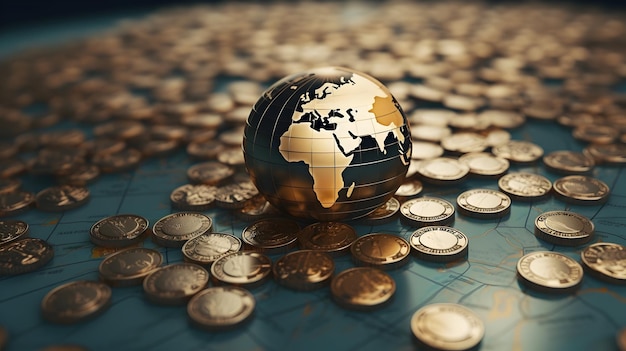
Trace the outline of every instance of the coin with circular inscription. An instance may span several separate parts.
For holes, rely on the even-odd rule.
[[[143,289],[148,300],[156,304],[169,305],[180,305],[185,303],[194,295],[206,287],[209,280],[209,274],[206,269],[198,265],[190,263],[176,263],[156,269],[146,276],[143,282]]]
[[[343,271],[332,278],[331,285],[331,291],[333,300],[340,306],[349,309],[367,311],[382,307],[390,302],[396,290],[396,283],[390,275],[380,269],[372,267],[355,267]]]
[[[0,246],[11,242],[24,237],[28,236],[29,230],[29,226],[26,222],[19,220],[0,220]]]
[[[544,198],[549,195],[552,188],[552,182],[547,178],[541,175],[523,172],[515,172],[504,175],[498,179],[498,186],[500,190],[514,199],[523,201],[532,200],[539,200]]]
[[[585,154],[569,150],[557,150],[559,151],[554,151],[547,154],[543,157],[543,162],[547,169],[556,173],[566,174],[570,175],[577,174],[584,174],[590,172],[594,167],[595,163],[593,158],[586,156]]]
[[[408,225],[420,227],[432,225],[441,225],[448,224],[454,221],[454,216],[455,210],[453,205],[446,200],[434,197],[423,197],[409,200],[403,203],[400,208],[402,222]]]
[[[62,324],[70,324],[80,322],[96,316],[105,310],[109,305],[111,297],[111,288],[107,285],[101,282],[82,280],[70,282],[59,286],[53,289],[45,295],[41,303],[41,312],[43,317],[50,322]]]
[[[54,257],[54,251],[52,245],[42,239],[34,238],[22,238],[8,243],[0,247],[0,275],[13,275],[31,272],[36,270],[47,264]]]
[[[142,216],[131,214],[119,214],[102,219],[94,224],[90,230],[90,239],[95,244],[104,247],[121,247],[133,245],[143,239],[143,235],[149,227],[149,221]]]
[[[78,186],[63,185],[61,186],[55,186],[47,188],[36,194],[36,205],[38,209],[48,212],[58,212],[77,208],[85,204],[90,199],[90,193],[88,189],[84,187]]]
[[[316,250],[299,250],[287,254],[277,260],[273,266],[273,276],[278,283],[288,288],[303,291],[308,291],[317,289],[326,286],[330,281],[333,275],[335,266],[332,257],[328,254],[322,251]]]
[[[0,193],[0,217],[6,217],[18,215],[28,209],[35,201],[35,197],[32,193],[23,191],[14,191],[10,192]]]
[[[472,350],[479,345],[483,338],[485,333],[485,327],[483,321],[471,310],[461,305],[452,303],[436,303],[424,306],[415,312],[412,317],[410,324],[413,335],[420,346],[435,350],[444,350],[448,351],[457,350]]]
[[[296,221],[290,219],[280,218],[269,218],[257,221],[245,228],[242,233],[242,237],[243,241],[250,249],[268,254],[283,253],[296,246],[300,227]]]
[[[153,241],[159,245],[167,247],[182,247],[184,243],[188,240],[204,233],[211,232],[213,224],[212,219],[204,214],[193,212],[179,212],[165,216],[157,221],[153,227]]]
[[[445,185],[459,182],[465,179],[465,178],[469,172],[469,167],[455,159],[447,157],[439,157],[436,158],[424,160],[419,163],[418,173],[421,175],[423,180],[436,185]]]
[[[270,258],[262,253],[251,251],[240,251],[223,256],[211,264],[211,273],[216,283],[229,284],[251,288],[256,287],[262,284],[271,276],[272,270],[272,263]]]
[[[527,254],[519,259],[517,265],[517,272],[521,282],[529,287],[538,291],[549,293],[569,293],[573,292],[580,286],[583,276],[583,268],[579,263],[565,255],[559,253],[548,251],[539,251]]]
[[[583,175],[572,175],[560,178],[554,181],[553,186],[555,193],[561,200],[580,205],[592,205],[604,203],[608,199],[610,192],[608,185],[599,179]]]
[[[404,239],[396,235],[381,233],[372,233],[360,237],[355,240],[350,248],[353,259],[357,264],[365,266],[370,266],[385,270],[398,268],[409,262],[410,244]]]
[[[161,254],[156,250],[145,248],[128,248],[123,250],[116,252],[104,258],[98,268],[100,279],[111,286],[122,287],[136,285],[140,285],[145,277],[160,266],[163,259]]]
[[[182,248],[184,259],[190,262],[202,265],[209,265],[221,257],[234,252],[238,252],[242,246],[242,241],[233,235],[222,233],[205,233],[186,241]]]
[[[208,161],[194,165],[188,168],[187,172],[187,176],[190,182],[194,184],[201,184],[216,185],[232,176],[235,170],[231,167],[222,163],[213,161]]]
[[[173,190],[170,195],[170,201],[173,207],[179,210],[186,211],[204,211],[212,208],[215,203],[215,199],[217,191],[217,187],[211,185],[201,184],[187,184],[180,186]]]
[[[346,223],[338,222],[318,222],[307,226],[298,232],[298,238],[299,245],[303,249],[323,251],[333,256],[338,256],[344,254],[349,251],[351,245],[357,238],[357,234],[354,228]]]
[[[509,168],[509,161],[503,158],[495,156],[489,153],[483,152],[470,152],[472,153],[467,153],[459,157],[459,161],[467,165],[470,173],[477,176],[492,177],[496,177],[506,173]]]
[[[626,284],[626,247],[615,243],[609,243],[602,242],[595,243],[583,249],[581,253],[581,257],[583,265],[591,275],[597,278],[610,283],[623,285]]]
[[[245,202],[250,199],[259,194],[257,189],[253,182],[249,180],[241,181],[218,188],[215,194],[215,201],[217,206],[229,209],[237,209],[245,206]]]
[[[392,197],[386,202],[375,210],[366,216],[361,218],[360,220],[363,224],[374,225],[378,225],[390,222],[395,219],[400,207],[400,202],[396,198]]]
[[[510,212],[511,200],[508,195],[496,190],[488,189],[471,189],[460,194],[457,198],[457,205],[459,213],[471,217],[485,219],[500,218],[505,216]]]
[[[535,236],[538,238],[553,244],[567,246],[576,246],[584,244],[592,240],[594,233],[594,224],[586,217],[576,213],[567,211],[550,211],[543,213],[536,217],[535,222]]]
[[[509,142],[492,147],[492,152],[495,156],[503,158],[516,163],[530,163],[534,162],[543,156],[544,152],[543,148],[536,144],[528,141],[511,140]]]
[[[198,327],[210,331],[228,329],[240,325],[248,320],[252,317],[256,304],[254,296],[245,289],[235,286],[219,286],[217,287],[211,287],[203,290],[191,298],[187,305],[187,313],[191,322]]]
[[[430,261],[437,262],[450,262],[467,256],[468,248],[468,239],[466,235],[459,230],[451,227],[443,226],[427,226],[414,231],[411,235],[409,241],[415,255],[419,258]]]

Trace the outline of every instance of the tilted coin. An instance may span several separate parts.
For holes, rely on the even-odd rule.
[[[216,283],[229,284],[247,287],[250,288],[255,287],[263,283],[271,276],[272,270],[272,263],[269,257],[261,253],[250,251],[240,251],[223,256],[211,264],[211,272],[212,276],[216,281]]]
[[[145,277],[160,266],[163,260],[162,255],[156,250],[145,248],[128,248],[109,255],[103,259],[98,268],[100,279],[109,285],[119,287],[135,285],[140,285]]]
[[[584,244],[588,242],[593,238],[594,232],[594,224],[586,217],[576,213],[567,211],[551,211],[543,213],[536,217],[535,222],[535,236],[543,240],[557,245],[572,246],[576,246]]]
[[[619,137],[619,131],[612,126],[597,124],[583,124],[576,127],[572,132],[572,136],[577,139],[586,142],[597,144],[609,144]]]
[[[485,137],[477,133],[469,132],[458,132],[445,137],[441,141],[441,145],[446,151],[463,154],[466,153],[483,152],[487,147]]]
[[[372,233],[360,237],[355,240],[351,246],[350,250],[353,258],[359,265],[370,266],[385,270],[398,268],[409,262],[410,244],[404,239],[396,235],[381,233]]]
[[[516,163],[530,163],[535,161],[542,157],[544,153],[543,148],[536,144],[526,141],[512,140],[507,143],[495,146],[491,149],[494,155]]]
[[[305,291],[317,289],[327,285],[330,281],[334,272],[335,265],[331,256],[323,251],[315,250],[299,250],[287,254],[276,261],[273,266],[273,275],[277,282],[282,285],[291,289]]]
[[[557,196],[564,201],[582,205],[585,204],[593,205],[603,203],[609,198],[610,190],[607,184],[600,180],[592,177],[581,175],[572,175],[560,178],[554,181],[553,188]]]
[[[185,211],[204,211],[214,206],[217,188],[214,186],[203,184],[185,184],[173,190],[170,195],[170,201],[173,207]]]
[[[201,184],[216,185],[230,177],[234,174],[234,169],[227,165],[213,161],[208,161],[191,166],[187,171],[187,176],[190,182],[194,184]]]
[[[242,208],[247,200],[248,200],[259,194],[258,190],[252,181],[248,180],[243,181],[239,181],[235,183],[218,188],[215,195],[215,201],[218,207],[231,209]]]
[[[423,188],[423,183],[416,179],[407,179],[399,186],[394,195],[400,197],[412,197],[416,196],[422,192]]]
[[[595,164],[593,159],[582,153],[576,152],[569,150],[558,150],[545,155],[543,159],[544,164],[548,170],[558,173],[567,174],[582,174],[590,172],[593,168]]]
[[[150,226],[148,220],[141,216],[132,214],[120,214],[104,218],[94,224],[90,230],[90,239],[95,244],[104,247],[122,247],[132,245],[142,240],[142,236]]]
[[[581,253],[581,257],[583,265],[591,275],[599,279],[615,284],[626,284],[626,247],[622,245],[611,243],[599,242],[601,243],[595,243],[585,248]]]
[[[281,253],[287,251],[295,246],[297,242],[298,234],[300,227],[296,221],[282,218],[269,218],[257,221],[245,228],[242,233],[242,238],[245,244],[251,249],[269,254]]]
[[[13,275],[31,272],[36,270],[47,264],[54,257],[54,251],[52,246],[47,242],[43,240],[35,238],[22,238],[0,246],[0,275]]]
[[[245,289],[235,286],[219,286],[217,287],[211,287],[201,291],[190,299],[187,305],[187,313],[192,323],[197,326],[210,331],[228,329],[240,325],[250,319],[254,311],[256,303],[253,295]]]
[[[156,304],[169,305],[180,305],[185,303],[194,295],[206,287],[209,280],[209,274],[206,269],[198,265],[190,263],[176,263],[153,270],[143,281],[143,289],[148,300]]]
[[[19,214],[28,209],[35,201],[35,197],[32,193],[23,191],[14,191],[12,192],[0,193],[0,217],[5,217],[14,216]]]
[[[419,227],[433,225],[442,225],[451,223],[454,219],[454,206],[449,202],[443,199],[432,197],[423,197],[419,198],[413,199],[407,201],[402,204],[400,209],[402,222],[409,225]]]
[[[460,156],[458,160],[468,166],[470,174],[489,177],[499,176],[507,172],[509,168],[509,161],[503,158],[495,156],[489,153],[483,152],[471,152]]]
[[[354,228],[347,224],[339,222],[318,222],[307,226],[298,232],[298,236],[299,246],[304,249],[323,251],[333,256],[337,256],[346,253],[352,244],[357,238],[357,234]]]
[[[54,323],[67,324],[77,323],[96,316],[107,308],[110,302],[111,296],[111,288],[107,285],[101,282],[82,280],[67,283],[59,286],[53,289],[45,295],[41,303],[41,308],[42,316],[47,320]]]
[[[411,330],[419,345],[436,350],[469,350],[474,348],[482,341],[485,331],[485,326],[481,319],[471,310],[459,304],[447,303],[436,303],[427,305],[421,308],[414,313],[411,319]]]
[[[597,163],[611,165],[621,165],[626,163],[626,145],[623,143],[614,143],[610,144],[591,144],[586,147],[583,151],[584,154],[589,156]]]
[[[340,306],[348,309],[361,310],[367,311],[382,307],[390,302],[396,290],[396,284],[391,276],[378,268],[368,267],[355,267],[341,272],[331,279],[331,291],[333,299]]]
[[[233,235],[222,233],[204,233],[189,240],[183,245],[182,250],[185,260],[194,263],[202,265],[206,265],[210,264],[221,257],[234,252],[238,252],[242,246],[242,241]]]
[[[387,223],[395,219],[400,207],[400,202],[396,198],[392,197],[378,208],[361,219],[363,224],[376,225]]]
[[[36,194],[36,205],[38,209],[48,212],[58,212],[77,208],[85,204],[90,199],[90,193],[87,188],[79,186],[62,185],[60,186],[55,186],[47,188]]]
[[[512,198],[518,200],[534,200],[541,199],[549,195],[552,188],[552,182],[547,178],[541,175],[523,172],[516,172],[503,175],[498,181],[498,186],[500,190],[508,195]]]
[[[28,236],[29,230],[29,226],[26,222],[19,220],[0,220],[0,246],[1,246],[19,239]]]
[[[190,239],[197,236],[212,231],[213,222],[211,218],[203,214],[194,212],[179,212],[165,216],[157,221],[153,227],[153,240],[159,245],[167,247],[182,247],[185,242]]]
[[[445,157],[436,158],[424,160],[420,162],[418,172],[422,177],[423,180],[433,184],[442,185],[456,183],[464,180],[469,172],[469,167],[456,159]]]
[[[579,263],[565,255],[559,253],[547,251],[531,252],[525,255],[518,260],[517,267],[517,272],[521,282],[531,288],[542,292],[553,293],[570,293],[576,290],[581,284],[583,275],[583,269]]]
[[[237,216],[245,221],[255,221],[266,218],[279,216],[280,212],[276,208],[267,201],[263,195],[259,194],[245,201],[242,207],[238,209],[235,213]]]
[[[456,260],[467,256],[468,248],[468,239],[466,235],[457,229],[445,226],[428,226],[419,229],[413,232],[409,240],[410,244],[418,258],[435,262],[447,262]]]
[[[459,213],[467,216],[485,219],[505,217],[510,212],[511,200],[508,195],[496,190],[488,189],[471,189],[460,194],[457,198],[457,206]]]

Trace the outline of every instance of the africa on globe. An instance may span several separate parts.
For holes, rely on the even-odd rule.
[[[275,83],[265,91],[254,106],[247,120],[244,132],[243,149],[247,171],[259,191],[275,207],[295,217],[325,221],[360,218],[375,210],[386,202],[403,182],[411,157],[411,143],[409,125],[400,105],[385,86],[373,77],[351,69],[339,67],[325,67],[313,69],[288,76]]]

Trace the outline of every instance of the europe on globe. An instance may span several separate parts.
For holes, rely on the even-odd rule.
[[[324,67],[309,70],[288,76],[276,82],[265,91],[253,107],[244,130],[243,149],[247,171],[259,191],[273,206],[295,217],[325,221],[360,218],[375,210],[386,202],[403,182],[411,159],[411,139],[407,118],[396,100],[383,84],[367,74],[343,67]]]

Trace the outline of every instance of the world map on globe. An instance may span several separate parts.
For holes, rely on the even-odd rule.
[[[403,180],[410,161],[411,145],[409,126],[400,106],[386,87],[370,76],[347,68],[324,67],[292,75],[277,82],[264,93],[252,110],[244,134],[244,151],[248,171],[260,192],[275,206],[295,216],[326,220],[360,217],[376,209],[392,196]]]

